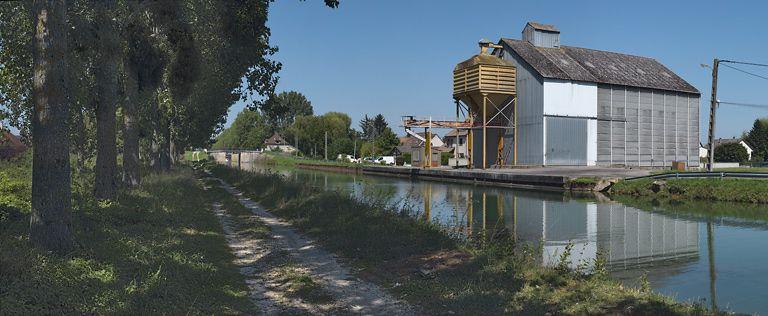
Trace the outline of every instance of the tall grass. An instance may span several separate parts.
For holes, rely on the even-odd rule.
[[[0,314],[16,315],[69,314],[119,314],[124,315],[169,314],[252,314],[256,312],[247,296],[247,288],[232,259],[217,219],[207,208],[217,197],[204,190],[189,170],[182,169],[169,174],[146,177],[140,188],[130,191],[122,191],[114,201],[98,202],[90,198],[88,182],[78,178],[73,180],[73,227],[78,245],[75,251],[65,256],[54,255],[32,247],[28,240],[30,168],[25,162],[17,162],[0,168],[0,304]]]

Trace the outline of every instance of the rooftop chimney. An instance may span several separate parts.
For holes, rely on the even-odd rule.
[[[537,47],[554,48],[558,48],[560,45],[560,38],[559,40],[560,31],[553,25],[542,24],[535,22],[528,22],[522,32],[523,41],[526,41]]]

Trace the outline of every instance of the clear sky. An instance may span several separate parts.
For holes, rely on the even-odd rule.
[[[272,31],[271,41],[281,49],[275,58],[284,64],[278,90],[297,90],[309,98],[318,114],[333,111],[346,112],[354,121],[354,128],[364,114],[384,113],[391,125],[397,126],[401,115],[449,117],[455,112],[451,96],[452,70],[455,64],[478,52],[477,43],[482,37],[496,42],[500,37],[518,38],[526,20],[554,24],[561,30],[561,44],[612,51],[655,58],[689,82],[702,92],[702,138],[706,136],[712,73],[699,64],[711,64],[713,57],[768,63],[768,1],[536,1],[360,0],[341,0],[341,8],[334,10],[324,7],[321,0],[277,0],[271,5],[268,25]],[[720,67],[719,100],[768,104],[768,81]],[[750,127],[757,116],[768,116],[768,109],[722,105],[718,115],[717,137],[735,137]],[[738,66],[746,70],[768,76],[768,68]],[[237,103],[230,111],[230,122],[243,105]]]

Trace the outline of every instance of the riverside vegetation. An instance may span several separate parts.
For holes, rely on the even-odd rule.
[[[713,179],[670,179],[661,181],[650,179],[643,179],[627,181],[621,181],[613,185],[610,189],[610,194],[618,196],[631,196],[648,198],[650,197],[671,200],[701,200],[727,202],[740,202],[764,204],[768,202],[768,181],[759,179]]]
[[[214,174],[240,189],[245,195],[259,202],[274,214],[289,221],[296,227],[316,239],[326,248],[344,257],[357,267],[360,275],[390,289],[394,294],[431,314],[577,314],[633,313],[642,314],[709,314],[700,304],[680,303],[669,297],[653,292],[645,281],[639,288],[626,287],[607,276],[603,261],[577,263],[581,268],[574,270],[568,268],[568,249],[556,267],[542,267],[535,259],[540,250],[534,245],[515,245],[513,241],[500,235],[463,239],[450,238],[438,227],[423,220],[412,217],[408,210],[394,210],[381,203],[357,200],[341,192],[326,191],[273,174],[263,174],[236,170],[222,166],[201,164]]]

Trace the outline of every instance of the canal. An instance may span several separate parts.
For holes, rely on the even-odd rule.
[[[475,234],[492,234],[502,229],[520,242],[528,242],[542,248],[540,261],[544,264],[556,264],[567,245],[573,245],[569,262],[572,267],[592,265],[600,255],[612,276],[634,287],[644,275],[655,290],[681,300],[701,302],[706,305],[741,313],[768,315],[768,207],[750,205],[699,203],[677,207],[663,207],[622,199],[622,203],[592,196],[574,197],[567,194],[375,176],[245,165],[243,169],[276,172],[326,190],[337,190],[364,200],[410,210],[413,216],[426,219],[443,227],[448,233],[463,236]]]

